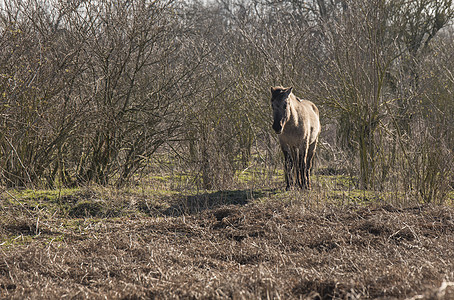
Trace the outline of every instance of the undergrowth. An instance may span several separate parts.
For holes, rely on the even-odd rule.
[[[94,185],[70,189],[52,190],[4,190],[0,196],[0,298],[59,298],[79,291],[81,299],[170,298],[261,299],[265,298],[314,299],[406,298],[415,296],[419,299],[450,299],[454,292],[451,286],[454,276],[448,266],[453,264],[454,211],[448,202],[443,206],[427,205],[402,192],[378,191],[365,191],[357,189],[352,178],[340,175],[314,175],[312,191],[284,190],[281,172],[249,185],[248,180],[259,175],[245,171],[231,188],[223,190],[200,190],[189,187],[187,177],[153,176],[144,179],[140,184],[117,188]],[[46,287],[38,289],[38,282]]]

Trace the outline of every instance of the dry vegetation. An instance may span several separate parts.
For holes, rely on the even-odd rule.
[[[0,259],[0,296],[6,299],[54,299],[59,298],[82,299],[176,299],[180,298],[205,299],[363,299],[367,298],[426,299],[452,299],[454,295],[454,209],[448,206],[418,205],[404,207],[376,202],[341,204],[332,196],[318,192],[284,192],[280,189],[238,190],[187,195],[182,194],[164,195],[149,192],[112,190],[98,187],[69,191],[59,195],[54,192],[31,194],[2,195],[2,207]]]
[[[454,5],[452,0],[215,0],[209,1],[141,0],[0,0],[0,299],[161,299],[165,298],[302,299],[454,299],[454,100]],[[322,125],[313,192],[282,191],[282,158],[272,127],[269,86],[293,86],[297,96],[313,101],[319,107]]]

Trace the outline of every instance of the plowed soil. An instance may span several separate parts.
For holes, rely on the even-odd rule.
[[[160,216],[72,219],[71,226],[56,219],[34,224],[25,218],[23,223],[1,229],[3,234],[17,233],[18,241],[0,246],[0,298],[5,299],[208,299],[405,299],[454,299],[454,209],[442,206],[418,206],[407,208],[373,205],[307,207],[304,203],[269,200],[253,203],[217,206],[197,212],[175,216],[164,215]]]

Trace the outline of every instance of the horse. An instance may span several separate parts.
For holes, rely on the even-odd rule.
[[[311,189],[310,173],[321,128],[319,117],[319,110],[312,101],[298,99],[292,92],[293,87],[285,88],[281,86],[271,87],[273,116],[274,121],[272,127],[275,132],[278,136],[279,142],[285,159],[284,167],[286,186],[287,191],[294,186],[298,185],[301,189]],[[293,176],[296,175],[296,180]]]

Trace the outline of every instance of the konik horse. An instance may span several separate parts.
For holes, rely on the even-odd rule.
[[[284,171],[285,171],[286,188],[289,189],[294,186],[298,185],[301,189],[311,189],[310,173],[319,135],[321,130],[318,108],[310,101],[298,99],[292,92],[292,87],[286,88],[279,86],[271,88],[272,98],[273,117],[274,121],[272,127],[278,135],[280,145],[284,155],[285,161]]]

